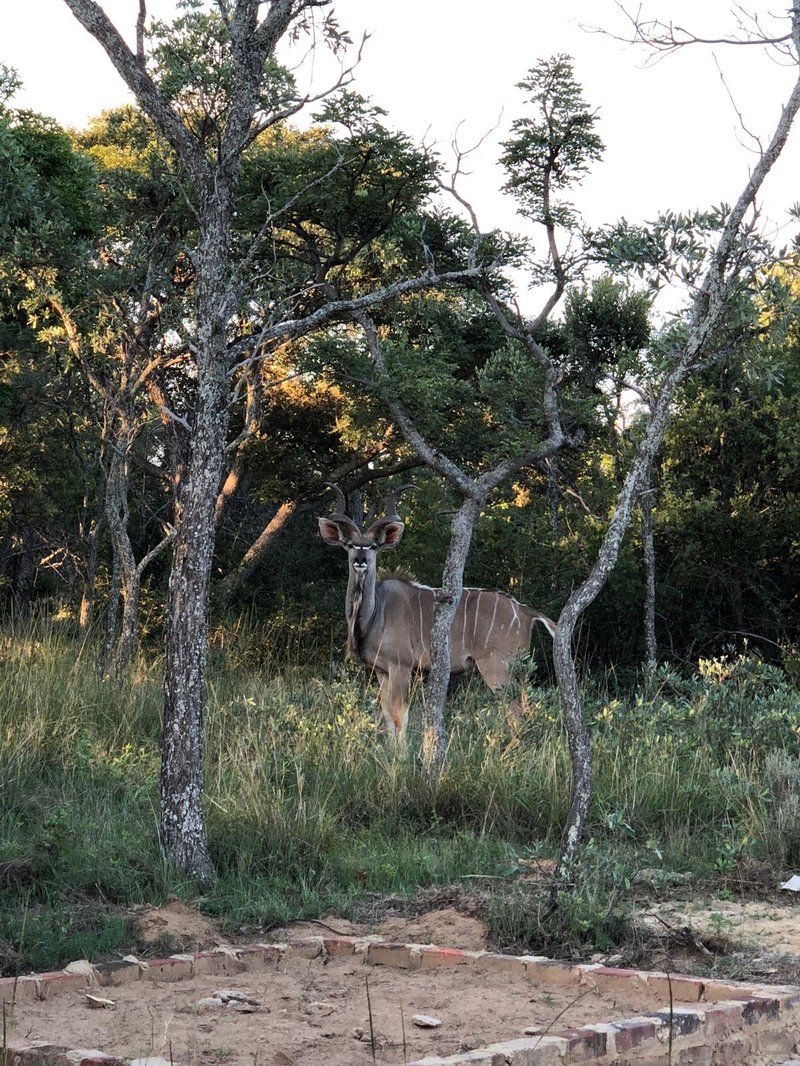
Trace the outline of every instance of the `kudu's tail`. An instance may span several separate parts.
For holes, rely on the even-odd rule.
[[[524,606],[527,613],[535,621],[541,622],[544,627],[552,638],[554,638],[556,633],[556,624],[547,616],[531,608],[524,605],[520,606]]]

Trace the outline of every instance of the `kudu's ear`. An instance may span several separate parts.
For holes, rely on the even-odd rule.
[[[372,527],[370,531],[379,547],[384,548],[393,548],[398,545],[402,537],[404,529],[404,523],[401,521],[389,521],[383,520]]]
[[[320,534],[325,543],[331,546],[335,546],[344,547],[345,541],[344,529],[335,521],[331,519],[322,517],[318,519],[318,522]]]

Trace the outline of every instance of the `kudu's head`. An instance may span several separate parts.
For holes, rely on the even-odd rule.
[[[337,510],[329,516],[318,518],[320,534],[327,545],[344,548],[348,552],[349,568],[361,580],[370,570],[375,571],[377,554],[380,549],[397,547],[402,537],[404,524],[397,513],[397,502],[401,493],[414,485],[405,485],[390,493],[383,505],[384,517],[374,521],[374,511],[367,515],[362,524],[368,528],[362,529],[357,522],[346,514],[346,501],[343,493],[337,484],[328,483],[337,496]]]

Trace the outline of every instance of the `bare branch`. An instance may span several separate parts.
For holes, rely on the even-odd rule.
[[[140,560],[136,567],[138,575],[141,576],[147,568],[172,542],[175,538],[177,530],[173,527],[169,526],[168,531],[163,539]]]
[[[120,75],[139,101],[143,108],[166,137],[194,178],[198,179],[205,172],[207,164],[199,145],[158,88],[146,70],[143,58],[132,52],[101,6],[93,0],[64,0],[78,21],[103,47]]]
[[[139,0],[139,12],[136,24],[136,35],[137,57],[143,65],[145,61],[144,40],[144,32],[147,15],[146,4],[146,0]]]
[[[438,273],[429,270],[417,277],[397,282],[359,297],[333,300],[309,315],[264,326],[257,335],[240,338],[231,344],[229,351],[232,358],[249,348],[258,353],[232,367],[234,371],[260,358],[260,348],[266,342],[272,340],[290,340],[310,333],[334,319],[378,306],[398,297],[442,285],[464,283],[473,283],[482,277],[488,268],[475,266],[459,270]]]
[[[407,442],[429,467],[442,475],[465,496],[472,499],[477,498],[478,484],[462,470],[456,463],[429,443],[421,434],[403,405],[394,396],[386,395],[384,399],[397,425]],[[362,309],[352,309],[352,316],[362,328],[379,384],[386,384],[389,380],[389,376],[375,323]]]

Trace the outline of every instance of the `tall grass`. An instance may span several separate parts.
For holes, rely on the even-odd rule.
[[[530,712],[518,729],[509,726],[502,705],[479,685],[462,687],[454,694],[447,767],[433,779],[419,765],[414,729],[405,759],[389,754],[376,734],[374,693],[367,679],[332,661],[329,648],[307,649],[245,623],[214,636],[206,727],[206,813],[219,880],[201,898],[201,905],[232,923],[272,923],[349,907],[364,893],[403,893],[473,875],[503,876],[526,849],[555,850],[568,804],[569,764],[555,694],[549,689],[527,689]],[[93,644],[78,645],[65,625],[50,620],[0,633],[0,859],[29,860],[31,879],[5,889],[0,900],[0,942],[6,940],[5,967],[49,965],[80,953],[110,950],[128,938],[120,906],[162,899],[169,891],[198,895],[197,886],[184,885],[161,863],[156,836],[160,721],[160,660],[143,654],[120,683],[98,679]],[[664,672],[648,693],[613,699],[602,687],[586,686],[586,707],[594,732],[596,780],[591,829],[598,845],[659,853],[673,866],[709,865],[746,848],[781,865],[800,861],[800,833],[790,825],[800,803],[800,768],[794,750],[800,718],[796,690],[762,664],[712,664],[690,681]]]

